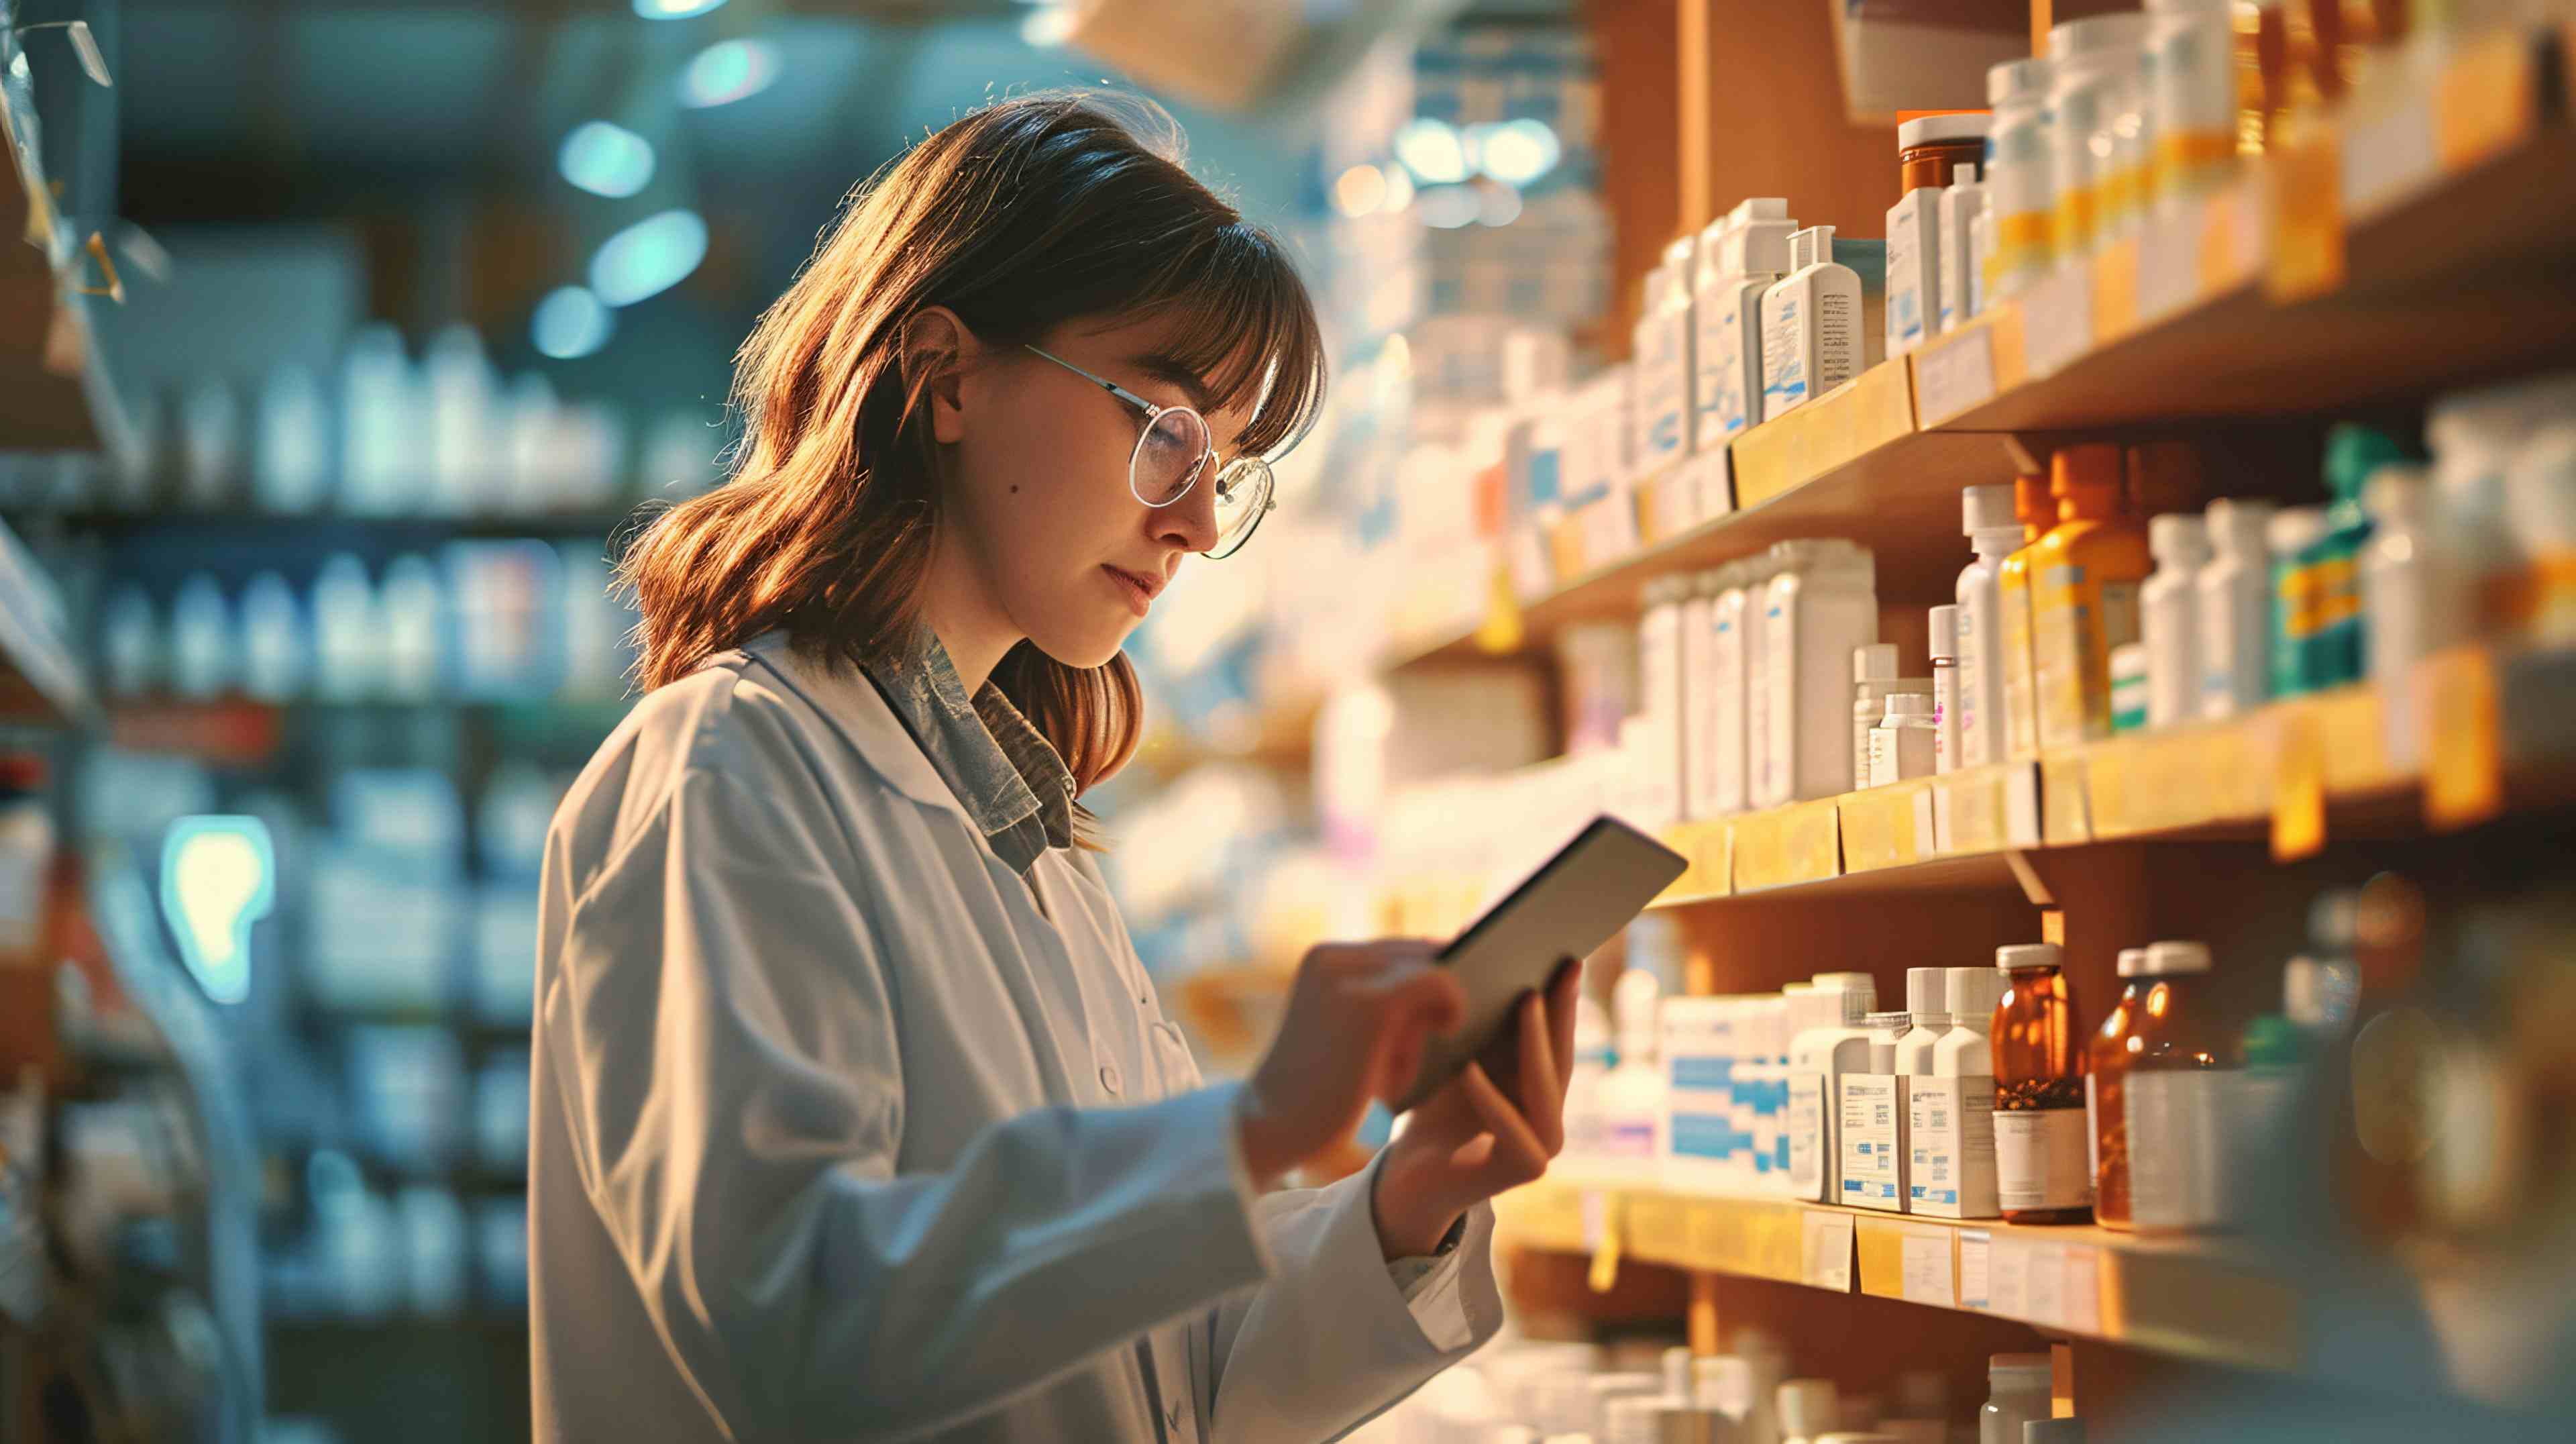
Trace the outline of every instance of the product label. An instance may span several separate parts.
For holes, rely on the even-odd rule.
[[[2084,1110],[2072,1108],[1999,1111],[1993,1117],[1999,1207],[2012,1211],[2085,1207],[2092,1202],[2092,1177],[2087,1165],[2087,1128]]]
[[[1761,286],[1731,280],[1700,293],[1698,349],[1694,367],[1698,380],[1695,402],[1700,412],[1695,443],[1704,450],[1759,420],[1761,322],[1758,309]]]
[[[1960,706],[1960,691],[1956,666],[1943,667],[1936,664],[1934,670],[1934,762],[1936,772],[1947,773],[1961,765],[1957,741]]]
[[[1988,588],[1983,583],[1959,589],[1957,604],[1956,666],[1959,755],[1955,765],[1967,768],[2002,761],[2004,755],[1992,736],[1994,720],[1987,715],[1988,670],[1996,659],[1988,655],[1984,629],[1999,622],[1983,605]]]
[[[1610,1158],[1639,1162],[1650,1162],[1654,1156],[1654,1127],[1651,1121],[1631,1119],[1609,1121],[1601,1132],[1602,1153]]]
[[[1753,805],[1766,807],[1788,802],[1794,796],[1794,762],[1797,749],[1796,708],[1798,693],[1793,629],[1784,607],[1771,603],[1764,613],[1765,636],[1762,646],[1765,713]]]
[[[1812,384],[1817,395],[1829,391],[1850,380],[1858,372],[1862,353],[1858,296],[1850,292],[1827,290],[1819,293],[1814,307],[1816,338],[1815,373]]]
[[[2101,1179],[2100,1142],[2100,1116],[2096,1074],[2088,1073],[2085,1079],[2085,1120],[2088,1176],[2095,1180],[2098,1193]]]
[[[1869,787],[1883,786],[1898,780],[1898,761],[1896,753],[1897,734],[1893,729],[1874,728],[1867,731],[1866,766],[1863,784]]]
[[[1799,1073],[1789,1078],[1786,1135],[1789,1180],[1792,1196],[1806,1201],[1825,1201],[1831,1196],[1832,1116],[1826,1105],[1828,1079],[1820,1073]]]
[[[1996,1212],[1997,1177],[1994,1120],[1994,1086],[1991,1077],[1908,1077],[1900,1079],[1907,1102],[1907,1192],[1912,1213],[1955,1218],[1992,1217]]]
[[[1689,404],[1686,390],[1689,374],[1687,355],[1689,336],[1685,315],[1666,313],[1645,318],[1637,327],[1635,422],[1633,453],[1639,467],[1653,467],[1677,458],[1687,450],[1689,438]]]
[[[1849,1074],[1840,1077],[1840,1202],[1898,1212],[1907,1208],[1907,1104],[1897,1075]]]
[[[1809,385],[1802,344],[1802,313],[1794,290],[1783,286],[1776,296],[1765,296],[1762,314],[1762,373],[1763,419],[1768,419],[1807,400]]]
[[[2083,595],[2084,570],[2074,565],[2053,565],[2035,571],[2032,580],[2032,652],[2038,747],[2052,750],[2076,746],[2085,740],[2082,682],[2082,637],[2090,627]]]
[[[2035,754],[2039,745],[2035,710],[2036,688],[2033,672],[2033,629],[2028,585],[2001,588],[2000,595],[2004,710],[2003,727],[2006,752],[2001,761]]]
[[[2181,1071],[2148,1069],[2132,1071],[2123,1087],[2128,1134],[2133,1223],[2144,1229],[2209,1229],[2225,1222],[2225,1147],[2222,1103],[2236,1074],[2220,1070]]]
[[[1712,610],[1713,620],[1712,668],[1715,680],[1710,689],[1709,750],[1706,771],[1709,781],[1709,794],[1703,816],[1718,816],[1742,810],[1746,807],[1746,728],[1744,602],[1741,593],[1727,593]]]

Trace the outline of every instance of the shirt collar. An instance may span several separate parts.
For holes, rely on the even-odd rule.
[[[912,647],[862,664],[865,672],[1000,857],[1023,874],[1046,849],[1072,844],[1074,779],[1055,748],[989,679],[969,698],[946,647],[924,626]]]

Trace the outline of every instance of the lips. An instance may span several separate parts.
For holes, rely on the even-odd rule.
[[[1160,579],[1149,579],[1105,563],[1102,569],[1125,596],[1131,609],[1140,619],[1148,614],[1152,601],[1161,588]]]

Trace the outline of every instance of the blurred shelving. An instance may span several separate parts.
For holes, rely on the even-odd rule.
[[[231,547],[265,540],[290,541],[300,547],[325,545],[342,536],[358,535],[393,542],[430,542],[454,538],[489,539],[524,537],[622,536],[641,529],[657,512],[651,503],[622,508],[439,515],[433,514],[375,515],[328,511],[297,513],[175,507],[150,510],[13,508],[23,523],[111,541],[171,537]]]
[[[67,642],[62,607],[34,561],[4,524],[0,524],[0,718],[63,724],[85,716],[91,708],[91,698],[78,661]]]
[[[1517,597],[1517,626],[1495,626],[1474,597],[1401,608],[1403,616],[1451,616],[1449,625],[1396,641],[1383,660],[1390,667],[1474,659],[1497,636],[1530,651],[1575,622],[1634,615],[1648,580],[1754,554],[1780,540],[1833,534],[1873,548],[1882,595],[1943,595],[1957,564],[1958,490],[2011,477],[2021,436],[2045,446],[2054,433],[2323,413],[2423,394],[2576,354],[2576,145],[2557,80],[2570,30],[2499,35],[2445,52],[2409,52],[2418,80],[2343,109],[2307,143],[2331,164],[2349,142],[2353,159],[2314,184],[2316,160],[2279,159],[2151,222],[2148,229],[1945,336],[1733,441],[1721,466],[1706,455],[1602,504],[1636,507],[1635,526],[1604,526],[1579,511],[1498,547],[1539,553],[1557,584]],[[1695,524],[1676,520],[1715,510],[1705,499],[1731,496],[1731,510]]]
[[[633,699],[610,696],[508,699],[435,698],[300,699],[271,701],[242,698],[137,698],[114,701],[106,708],[106,736],[116,745],[134,750],[186,756],[233,766],[259,766],[277,760],[294,724],[307,718],[361,722],[371,717],[442,712],[476,720],[503,739],[543,750],[594,747],[625,715]]]

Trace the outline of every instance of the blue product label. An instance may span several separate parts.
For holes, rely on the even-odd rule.
[[[1862,1194],[1862,1185],[1857,1180],[1845,1179],[1843,1183],[1843,1189],[1846,1194],[1856,1196]]]
[[[1707,1058],[1681,1057],[1672,1061],[1672,1082],[1675,1087],[1698,1090],[1719,1090],[1733,1087],[1733,1058]]]
[[[1734,1152],[1735,1135],[1727,1120],[1721,1116],[1676,1113],[1672,1120],[1672,1145],[1674,1154],[1701,1158],[1722,1159]]]

